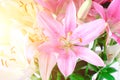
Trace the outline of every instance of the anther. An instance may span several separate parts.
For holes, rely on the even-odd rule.
[[[82,38],[79,38],[79,41],[82,42]]]

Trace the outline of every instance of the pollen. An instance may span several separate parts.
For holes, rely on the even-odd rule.
[[[68,35],[71,36],[72,34],[72,32],[68,32]]]
[[[71,48],[72,46],[73,45],[69,42],[65,42],[65,43],[64,47],[67,48]]]
[[[82,38],[79,38],[79,41],[82,42]]]

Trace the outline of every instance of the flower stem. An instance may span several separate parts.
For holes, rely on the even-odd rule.
[[[95,51],[96,46],[97,44],[97,40],[94,40],[93,47],[92,46],[91,50]]]
[[[107,60],[107,56],[106,51],[107,51],[106,42],[104,42],[104,47],[103,56],[103,60],[106,61]]]
[[[65,80],[67,80],[67,77],[65,77]]]
[[[89,68],[88,69],[89,64],[90,63],[88,63],[85,70],[85,76],[87,76]]]

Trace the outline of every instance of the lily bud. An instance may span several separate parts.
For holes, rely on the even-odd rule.
[[[86,0],[81,6],[78,11],[78,15],[77,13],[78,19],[83,19],[81,20],[85,19],[90,9],[92,4],[92,0]]]

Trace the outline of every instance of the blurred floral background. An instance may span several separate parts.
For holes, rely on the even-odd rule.
[[[0,80],[120,80],[120,70],[119,72],[120,66],[120,14],[119,16],[120,10],[120,0],[0,0]]]

